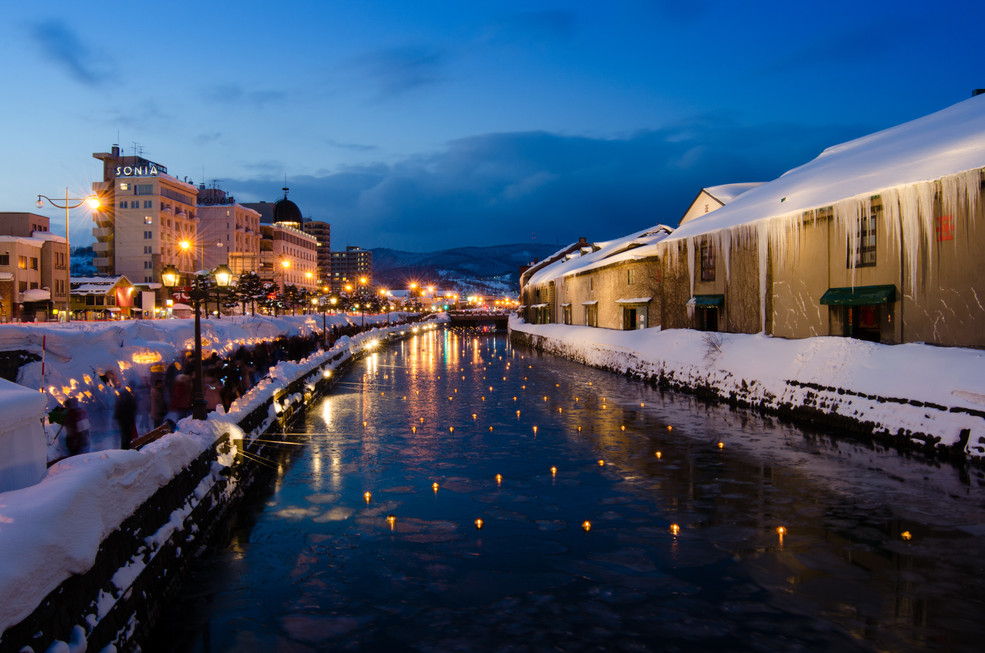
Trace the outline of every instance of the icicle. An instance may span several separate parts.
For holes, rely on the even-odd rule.
[[[730,258],[732,242],[731,234],[731,230],[723,229],[718,232],[718,240],[717,247],[722,254],[723,264],[725,268],[726,280],[726,284],[728,284],[730,280]]]
[[[768,264],[769,241],[767,221],[760,221],[757,226],[758,228],[757,240],[759,261],[759,281],[760,301],[761,333],[766,333],[766,306]]]
[[[695,275],[695,257],[697,254],[697,250],[695,249],[696,241],[694,237],[687,238],[687,256],[689,279],[689,298],[694,297]]]

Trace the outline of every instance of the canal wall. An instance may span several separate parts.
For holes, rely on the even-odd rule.
[[[518,344],[718,402],[753,409],[805,423],[839,428],[905,451],[919,451],[931,457],[985,461],[985,356],[982,352],[915,345],[882,345],[843,338],[780,339],[761,335],[707,333],[688,330],[617,331],[569,325],[532,325],[516,319],[510,321],[511,341]]]
[[[300,361],[279,363],[266,378],[230,406],[228,414],[220,409],[201,422],[188,418],[179,422],[176,431],[135,451],[103,451],[72,457],[54,465],[40,484],[0,496],[1,511],[10,522],[0,532],[0,550],[20,556],[16,565],[5,565],[0,580],[0,651],[99,650],[112,645],[118,650],[132,650],[147,637],[164,602],[176,591],[195,556],[217,539],[242,500],[263,486],[291,454],[290,448],[263,434],[275,434],[301,415],[312,400],[325,393],[354,360],[388,340],[410,334],[411,327],[395,326],[341,338],[332,348]]]

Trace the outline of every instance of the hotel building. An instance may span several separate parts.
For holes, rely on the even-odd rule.
[[[103,181],[93,183],[93,189],[100,197],[101,207],[93,213],[95,242],[93,246],[96,254],[92,262],[101,276],[124,276],[136,283],[159,283],[162,267],[174,264],[185,277],[204,267],[204,252],[199,240],[198,187],[169,175],[165,167],[139,156],[122,156],[118,146],[113,146],[110,153],[94,153],[93,157],[103,162]],[[182,248],[182,242],[191,245]]]

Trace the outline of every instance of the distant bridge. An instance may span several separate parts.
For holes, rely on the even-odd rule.
[[[498,329],[506,329],[509,317],[512,313],[499,311],[448,311],[451,326],[469,326],[473,327],[492,324]]]

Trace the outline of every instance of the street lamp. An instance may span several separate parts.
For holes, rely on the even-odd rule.
[[[222,289],[229,286],[233,275],[227,264],[221,264],[216,267],[212,273],[217,287],[217,319],[221,319],[221,297]]]
[[[67,270],[66,281],[66,321],[70,320],[71,316],[70,310],[71,292],[70,277],[71,279],[71,256],[69,226],[69,213],[70,209],[78,208],[84,204],[88,204],[91,210],[96,210],[101,205],[97,194],[91,194],[81,199],[75,198],[69,198],[69,190],[66,186],[64,204],[59,204],[54,200],[44,195],[39,194],[35,206],[39,209],[43,208],[45,200],[54,207],[65,209],[66,239],[66,266]]]
[[[177,268],[173,264],[168,264],[162,269],[161,274],[162,283],[168,290],[168,299],[172,299],[173,289],[178,283],[180,274]]]

